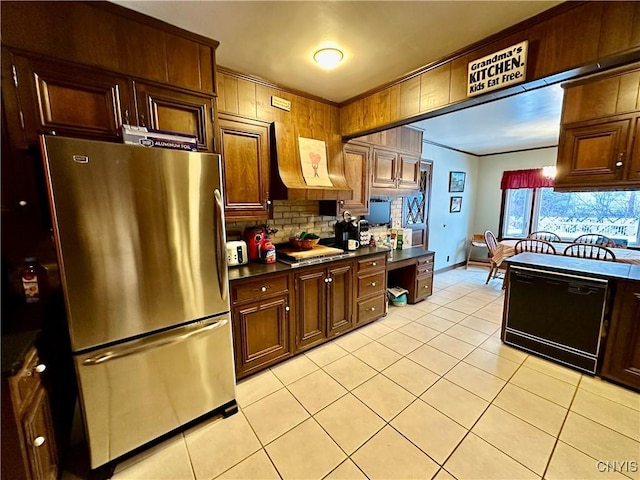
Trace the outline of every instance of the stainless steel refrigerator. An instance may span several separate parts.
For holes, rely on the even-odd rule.
[[[237,412],[230,318],[221,179],[221,164],[219,155],[47,136],[42,136],[42,147],[69,330],[92,469],[96,468],[213,411]]]

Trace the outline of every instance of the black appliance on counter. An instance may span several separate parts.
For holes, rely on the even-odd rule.
[[[597,278],[566,274],[517,266],[510,267],[504,342],[590,374],[594,374],[597,370],[608,295],[608,281]]]
[[[351,216],[350,212],[345,211],[343,215],[343,220],[336,222],[335,227],[335,243],[336,247],[346,250],[348,249],[348,240],[350,239],[359,240],[359,232],[357,220]]]

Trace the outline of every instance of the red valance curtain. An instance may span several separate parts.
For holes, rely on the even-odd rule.
[[[503,172],[501,184],[501,189],[515,189],[530,188],[553,187],[554,183],[553,178],[543,175],[543,171],[542,167],[537,169],[533,169],[509,171]]]

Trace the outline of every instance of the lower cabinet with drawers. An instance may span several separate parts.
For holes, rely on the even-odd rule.
[[[356,317],[356,325],[359,326],[377,319],[383,316],[387,313],[386,308],[387,304],[386,299],[387,282],[386,263],[386,255],[378,255],[365,258],[357,261],[357,273],[356,278],[357,282]]]
[[[290,277],[288,273],[264,276],[246,281],[231,282],[232,315],[236,373],[238,378],[254,373],[293,355],[292,329],[290,323]]]
[[[432,294],[433,280],[434,253],[429,253],[421,256],[389,263],[388,268],[389,272],[388,279],[389,285],[393,287],[398,286],[408,290],[407,297],[408,303],[413,304],[425,299]]]
[[[2,388],[2,480],[54,480],[58,477],[57,454],[53,425],[47,392],[40,377],[47,368],[40,361],[37,349],[32,346],[25,355],[24,364],[14,375],[4,378]]]

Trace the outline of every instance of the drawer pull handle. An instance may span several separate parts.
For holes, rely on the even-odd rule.
[[[38,365],[34,367],[34,372],[39,373],[43,373],[46,369],[47,368],[45,364],[38,364]]]
[[[267,291],[267,287],[266,286],[262,286],[260,290],[263,292],[266,292]]]
[[[41,436],[37,436],[33,441],[33,446],[38,447],[42,446],[45,442],[45,437]]]
[[[424,285],[423,288],[428,289],[429,288],[428,285]]]
[[[371,281],[370,286],[375,287],[376,286],[376,282],[372,282]]]
[[[372,266],[376,266],[378,264],[376,262],[372,262]]]
[[[371,307],[371,309],[370,309],[372,312],[375,311],[375,307]]]

